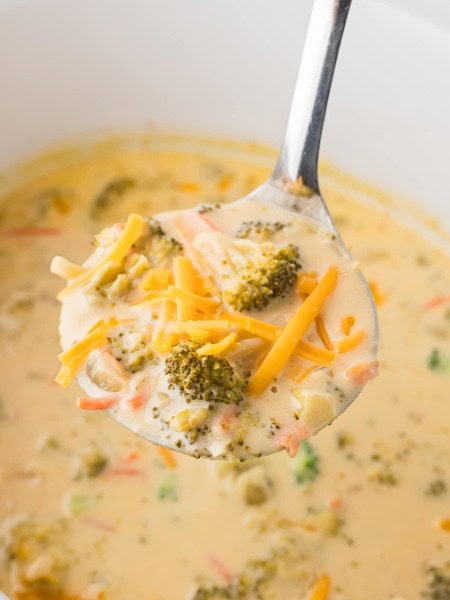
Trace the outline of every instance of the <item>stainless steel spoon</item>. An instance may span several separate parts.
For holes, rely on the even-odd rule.
[[[322,227],[338,235],[320,191],[318,176],[318,155],[329,95],[340,46],[350,6],[352,0],[315,0],[310,20],[284,139],[276,165],[270,179],[248,196],[254,199],[277,204],[308,216],[319,222]]]

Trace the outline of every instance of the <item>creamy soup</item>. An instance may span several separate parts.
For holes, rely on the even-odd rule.
[[[342,236],[361,263],[378,304],[381,334],[380,374],[336,422],[302,444],[294,460],[283,453],[244,462],[212,462],[168,452],[126,430],[102,412],[79,411],[73,399],[82,392],[75,381],[63,390],[53,382],[57,371],[59,303],[55,299],[61,283],[47,271],[52,257],[59,253],[80,264],[89,253],[93,237],[103,226],[126,220],[128,213],[151,214],[206,202],[216,204],[242,197],[267,177],[270,169],[256,152],[253,159],[214,147],[183,151],[137,139],[132,143],[101,144],[90,150],[60,152],[4,194],[1,204],[0,269],[2,276],[0,326],[3,345],[0,391],[0,590],[15,599],[193,600],[254,599],[305,600],[415,599],[447,600],[450,596],[450,261],[445,254],[391,217],[385,210],[357,201],[351,187],[328,170],[323,177],[325,195]]]
[[[292,458],[297,454],[300,442],[332,422],[346,408],[377,370],[375,355],[376,325],[372,303],[358,264],[343,252],[334,235],[319,228],[315,222],[289,210],[249,199],[229,204],[204,206],[154,215],[151,219],[130,213],[126,223],[104,228],[95,238],[95,250],[81,267],[56,256],[51,269],[69,281],[58,296],[63,303],[60,328],[63,350],[57,382],[66,388],[75,374],[89,397],[77,399],[81,409],[109,409],[116,419],[150,440],[197,457],[244,459],[263,456],[284,448]]]

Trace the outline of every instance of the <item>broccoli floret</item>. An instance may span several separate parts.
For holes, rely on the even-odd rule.
[[[176,346],[167,357],[165,363],[165,373],[168,379],[170,389],[178,389],[188,403],[194,400],[202,400],[212,404],[218,403],[231,404],[238,404],[243,400],[243,396],[247,383],[247,374],[242,375],[237,372],[230,362],[223,358],[209,355],[203,356],[198,354],[197,350],[200,346],[197,342],[187,341]]]
[[[109,462],[108,458],[96,444],[92,444],[82,449],[78,454],[73,455],[72,468],[72,480],[78,480],[88,478],[94,478],[100,475],[106,468]]]
[[[149,235],[144,237],[142,241],[133,248],[147,257],[151,267],[156,267],[169,268],[174,257],[181,254],[183,249],[182,244],[172,237],[166,234],[161,225],[157,220],[153,218],[149,220]]]
[[[139,332],[132,329],[121,329],[113,335],[107,338],[110,344],[110,351],[116,359],[128,372],[135,373],[140,371],[148,365],[156,363],[157,359],[144,332]]]
[[[294,245],[290,244],[269,255],[263,263],[255,268],[250,268],[241,276],[239,285],[234,291],[226,290],[224,294],[225,300],[236,310],[262,310],[274,299],[284,297],[294,285],[298,271],[300,267],[298,250]]]
[[[440,567],[432,566],[428,569],[426,587],[422,592],[421,597],[428,600],[448,600],[450,597],[450,562]]]
[[[235,237],[242,239],[252,239],[255,241],[261,242],[269,240],[275,233],[280,231],[288,225],[287,223],[275,222],[247,221],[242,223],[237,232]]]
[[[177,482],[174,475],[170,474],[170,475],[165,476],[161,483],[157,486],[156,493],[158,500],[170,500],[174,501],[178,500]]]
[[[319,458],[312,446],[308,441],[303,441],[296,456],[293,460],[292,470],[296,481],[299,485],[314,481],[318,476],[320,472],[319,469]]]
[[[440,496],[446,493],[447,489],[447,485],[445,481],[441,479],[436,479],[432,481],[431,481],[428,486],[426,490],[426,494],[432,496]]]
[[[242,572],[238,573],[229,584],[223,586],[212,583],[206,583],[197,587],[190,600],[243,600],[249,598],[257,598],[263,600],[274,597],[273,595],[274,591],[277,586],[277,580],[283,578],[283,572],[280,567],[283,559],[276,556],[276,552],[273,552],[271,556],[265,559],[248,560]]]
[[[430,370],[443,373],[450,374],[450,355],[439,349],[434,348],[429,355],[427,363]]]
[[[136,180],[129,178],[118,178],[108,183],[93,201],[91,208],[91,215],[93,219],[98,219],[104,216],[105,212],[120,201],[126,192],[136,187]]]

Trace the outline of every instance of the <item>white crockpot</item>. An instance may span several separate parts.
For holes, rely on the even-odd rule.
[[[0,0],[0,169],[55,142],[98,130],[115,131],[144,127],[152,123],[163,129],[203,132],[279,144],[284,128],[311,5],[310,0],[75,0]],[[419,0],[354,0],[344,39],[326,122],[322,153],[340,167],[417,200],[450,226],[448,141],[450,137],[450,6],[447,0],[429,0],[426,11]]]

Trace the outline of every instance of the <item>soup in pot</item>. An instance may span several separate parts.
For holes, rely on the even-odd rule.
[[[57,253],[82,263],[98,230],[135,212],[144,215],[206,203],[216,205],[244,196],[266,178],[271,168],[259,153],[224,150],[218,145],[189,146],[138,140],[94,145],[90,149],[65,151],[44,161],[3,193],[0,208],[0,255],[2,286],[0,317],[2,351],[0,402],[0,590],[16,599],[153,600],[214,600],[233,599],[328,600],[450,598],[450,262],[447,255],[379,207],[359,201],[356,193],[329,169],[324,171],[324,193],[340,232],[368,278],[378,306],[381,332],[380,373],[339,420],[302,444],[293,460],[284,453],[242,462],[196,460],[152,445],[114,422],[103,412],[80,412],[72,399],[81,392],[75,382],[63,390],[53,382],[57,371],[59,303],[54,299],[61,283],[47,271],[52,257]]]

